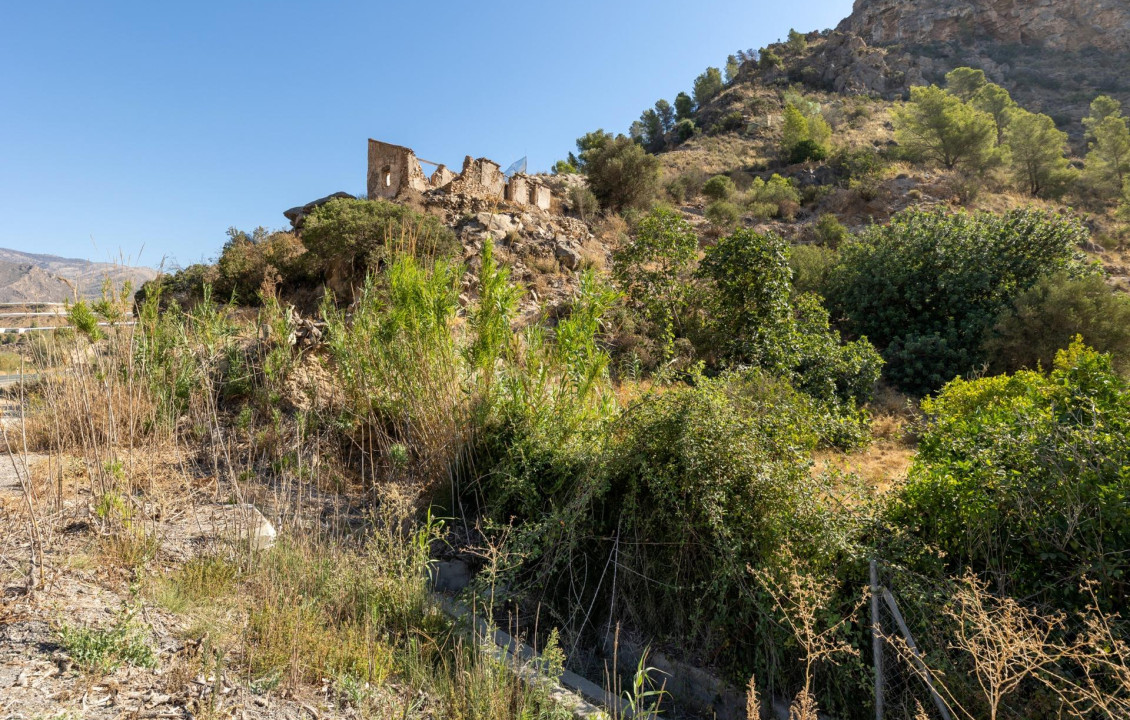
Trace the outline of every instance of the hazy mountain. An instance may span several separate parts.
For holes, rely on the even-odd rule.
[[[41,254],[28,253],[0,247],[0,302],[59,302],[70,299],[100,297],[104,280],[108,278],[118,287],[128,280],[136,290],[143,282],[156,278],[157,271],[147,267],[135,267]]]

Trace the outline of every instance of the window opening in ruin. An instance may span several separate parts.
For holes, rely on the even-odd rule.
[[[391,177],[391,166],[385,166],[382,170],[382,174],[384,178],[384,183],[386,187],[390,187],[392,182]]]

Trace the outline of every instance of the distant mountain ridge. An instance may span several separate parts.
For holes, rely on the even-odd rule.
[[[0,302],[60,302],[84,298],[88,299],[100,297],[104,281],[108,277],[118,288],[128,280],[135,290],[143,283],[156,277],[159,271],[143,266],[130,266],[43,254],[31,253],[0,247]]]

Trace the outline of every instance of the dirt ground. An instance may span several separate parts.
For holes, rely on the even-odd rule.
[[[230,670],[212,671],[200,660],[207,637],[195,636],[186,619],[153,606],[138,591],[138,579],[106,562],[97,551],[101,531],[86,520],[90,495],[80,489],[68,495],[62,507],[47,511],[44,489],[38,486],[37,506],[46,543],[41,570],[34,573],[38,587],[29,591],[28,575],[32,548],[21,479],[41,475],[49,459],[41,454],[14,458],[2,452],[0,464],[0,720],[63,718],[261,718],[265,720],[350,717],[350,711],[335,709],[326,688],[311,688],[304,696],[286,696],[276,691],[256,690]],[[211,492],[202,491],[178,513],[153,521],[152,534],[159,539],[158,563],[170,568],[231,538],[224,537],[240,514],[231,504],[215,501]],[[61,644],[62,628],[110,628],[125,614],[132,613],[138,626],[146,628],[156,662],[153,668],[124,666],[106,673],[81,671]]]

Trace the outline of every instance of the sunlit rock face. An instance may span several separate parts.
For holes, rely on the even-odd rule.
[[[992,40],[1000,43],[1044,47],[1072,52],[1094,47],[1111,53],[1130,51],[1130,3],[1125,0],[856,0],[852,14],[838,29],[855,33],[874,45],[952,43],[979,40]]]

